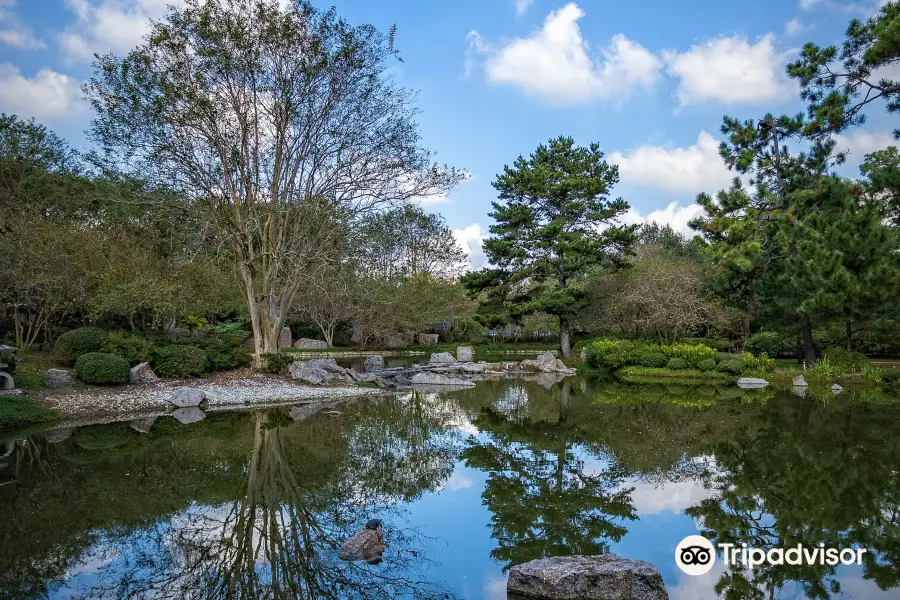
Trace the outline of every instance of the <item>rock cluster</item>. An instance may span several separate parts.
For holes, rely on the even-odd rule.
[[[567,367],[561,360],[557,359],[551,351],[547,351],[534,359],[526,359],[521,362],[521,366],[522,370],[550,373],[555,373],[572,374],[576,371]]]

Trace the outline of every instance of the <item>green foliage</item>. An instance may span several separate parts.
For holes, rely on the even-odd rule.
[[[893,368],[883,368],[881,374],[881,381],[882,389],[887,393],[900,395],[900,370]]]
[[[73,362],[82,355],[87,353],[98,352],[102,349],[106,334],[102,329],[91,327],[85,327],[72,330],[61,335],[57,340],[54,346],[54,352],[59,360],[69,363]]]
[[[812,367],[806,370],[806,377],[811,382],[823,382],[830,383],[836,381],[843,373],[843,368],[835,364],[826,357],[822,357]]]
[[[292,352],[280,352],[278,353],[264,354],[263,358],[265,362],[266,368],[270,373],[279,374],[283,373],[287,366],[296,361],[297,359]]]
[[[248,366],[252,358],[251,352],[243,346],[246,336],[246,332],[242,330],[235,331],[214,333],[199,341],[197,345],[204,353],[206,357],[208,370],[215,372],[231,370]]]
[[[762,374],[773,373],[775,370],[775,360],[769,357],[765,352],[757,356],[750,353],[744,353],[742,357],[743,369],[743,374]]]
[[[636,364],[642,355],[659,351],[658,347],[646,342],[635,340],[600,339],[587,344],[587,363],[593,367],[614,370],[629,365]]]
[[[616,373],[621,380],[631,383],[649,383],[660,380],[672,381],[679,380],[696,385],[697,380],[706,381],[725,381],[734,379],[730,374],[713,371],[703,371],[696,369],[673,369],[668,367],[662,368],[656,368],[640,366],[627,366]],[[672,359],[678,361],[683,359]]]
[[[153,360],[153,343],[144,337],[123,331],[112,331],[107,334],[103,343],[103,351],[112,354],[116,354],[123,357],[133,366],[145,362],[149,362]]]
[[[127,383],[129,376],[129,364],[127,360],[120,356],[112,354],[97,352],[91,352],[79,356],[75,365],[75,374],[77,378],[86,383],[103,385]]]
[[[666,366],[667,369],[672,370],[685,370],[689,368],[689,363],[684,358],[677,357],[669,359],[669,360]]]
[[[662,347],[663,353],[669,358],[679,358],[684,360],[686,364],[692,368],[697,368],[701,361],[708,359],[715,361],[717,355],[717,351],[703,344],[694,345],[685,343],[680,343]]]
[[[796,354],[796,335],[778,333],[773,331],[760,331],[745,340],[743,344],[743,349],[748,352],[755,354],[765,353],[770,356],[774,357],[793,356]]]
[[[52,421],[58,419],[59,415],[53,411],[39,404],[27,396],[2,396],[0,400],[0,430],[7,430],[20,428],[35,424]]]
[[[651,352],[642,355],[638,360],[638,364],[644,367],[653,368],[660,368],[665,367],[668,362],[666,355],[660,352]]]
[[[698,361],[697,368],[701,371],[706,372],[715,370],[716,366],[716,360],[712,358],[706,358]]]
[[[194,377],[203,374],[207,369],[207,357],[203,350],[197,347],[189,345],[171,345],[157,350],[154,362],[155,372],[159,375],[165,377]]]
[[[836,366],[847,371],[861,371],[863,367],[870,364],[866,356],[858,352],[848,351],[842,347],[828,347],[823,351],[823,356]]]
[[[716,367],[717,371],[734,375],[739,375],[743,373],[744,369],[744,361],[739,358],[728,358],[721,361]]]
[[[7,366],[5,370],[10,373],[15,374],[17,369],[18,359],[16,353],[7,351],[8,352],[0,352],[0,363],[6,364]]]
[[[134,439],[138,434],[125,423],[97,425],[78,428],[73,434],[73,441],[80,448],[90,451],[101,451],[114,449],[125,445]]]

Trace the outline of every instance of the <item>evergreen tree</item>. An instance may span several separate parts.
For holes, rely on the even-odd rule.
[[[573,138],[561,136],[541,146],[528,158],[520,156],[511,167],[507,166],[493,183],[500,195],[490,215],[497,223],[490,228],[492,236],[485,241],[484,249],[493,267],[465,276],[463,282],[473,295],[484,293],[490,297],[489,304],[496,307],[499,302],[514,321],[534,312],[544,312],[559,318],[561,353],[567,359],[571,354],[571,319],[582,309],[584,294],[579,284],[586,274],[606,261],[616,263],[632,246],[636,227],[618,225],[615,220],[629,208],[623,199],[609,200],[610,189],[619,181],[617,167],[606,162],[598,144],[593,143],[588,147],[576,146]]]

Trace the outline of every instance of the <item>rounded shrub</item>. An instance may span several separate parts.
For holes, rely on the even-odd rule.
[[[80,355],[77,359],[75,366],[75,374],[77,378],[86,383],[103,385],[108,384],[118,384],[127,382],[129,378],[129,364],[127,360],[117,355],[97,352],[91,352]]]
[[[893,368],[881,368],[881,384],[884,391],[889,394],[896,394],[900,395],[900,370]]]
[[[115,354],[123,357],[133,366],[145,362],[150,362],[153,358],[153,346],[152,342],[145,338],[134,334],[123,331],[112,331],[107,334],[103,343],[103,351],[108,353]]]
[[[700,360],[697,366],[698,369],[703,372],[712,371],[716,368],[716,361],[711,358]]]
[[[199,376],[207,370],[207,357],[204,351],[198,347],[186,345],[172,345],[158,349],[154,362],[155,372],[159,375],[165,377],[188,377]]]
[[[277,374],[284,372],[289,365],[297,360],[296,356],[290,352],[278,352],[280,353],[264,354],[262,356],[265,362],[266,370],[272,373]]]
[[[667,364],[667,368],[671,370],[682,370],[687,369],[689,365],[685,359],[676,357],[669,360]]]
[[[861,370],[864,366],[869,365],[869,361],[864,354],[853,351],[847,351],[845,348],[832,346],[825,349],[823,356],[827,357],[830,361],[839,367],[846,369]]]
[[[662,368],[666,366],[668,362],[668,360],[666,356],[660,352],[651,352],[642,355],[637,362],[642,366],[652,368]]]
[[[722,372],[734,375],[741,375],[744,369],[744,363],[742,359],[738,358],[730,358],[722,361],[716,366],[716,370]]]
[[[215,333],[200,342],[198,346],[205,354],[207,361],[207,365],[210,371],[226,371],[248,366],[251,361],[251,352],[242,345],[247,336],[244,331],[230,332]]]
[[[637,340],[599,339],[587,345],[587,354],[588,362],[592,367],[614,370],[624,366],[637,364],[641,356],[654,351],[657,347],[650,343]]]
[[[61,335],[57,340],[54,346],[54,352],[60,360],[71,363],[75,361],[82,355],[88,353],[98,352],[102,350],[106,334],[102,329],[90,327],[85,327],[72,330]]]

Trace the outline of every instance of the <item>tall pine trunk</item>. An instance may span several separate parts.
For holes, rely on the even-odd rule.
[[[568,319],[560,317],[560,346],[561,354],[564,359],[571,359],[571,339],[570,323]]]
[[[816,361],[816,355],[810,321],[808,317],[804,316],[801,319],[801,331],[803,355],[806,368],[812,367]]]

